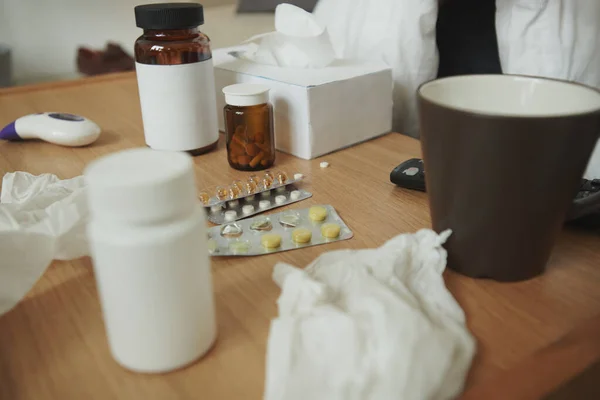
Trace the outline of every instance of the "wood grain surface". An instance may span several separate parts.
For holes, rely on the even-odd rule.
[[[260,399],[263,392],[266,344],[270,319],[276,315],[276,300],[280,292],[271,279],[273,265],[279,260],[303,267],[324,251],[345,248],[362,248],[379,246],[395,235],[429,227],[430,223],[425,194],[396,188],[389,181],[389,173],[399,162],[420,154],[418,141],[398,134],[391,134],[309,162],[278,153],[275,169],[305,173],[308,178],[304,186],[314,197],[290,207],[305,207],[315,204],[332,204],[355,234],[353,239],[328,245],[252,258],[213,258],[213,275],[217,304],[219,339],[213,350],[201,361],[187,368],[164,375],[142,375],[125,371],[113,361],[107,347],[91,263],[88,258],[67,262],[54,262],[24,300],[14,309],[0,318],[0,399]],[[533,280],[508,284],[467,278],[447,271],[446,283],[467,314],[469,327],[478,341],[478,352],[468,379],[468,390],[493,386],[499,391],[504,390],[501,374],[519,367],[580,325],[600,321],[600,243],[599,234],[567,229],[561,234],[545,274]],[[0,91],[0,126],[32,112],[57,111],[81,114],[97,122],[104,130],[98,142],[85,148],[71,149],[36,141],[0,143],[0,172],[25,171],[35,174],[53,173],[64,179],[80,175],[88,162],[98,157],[121,149],[144,146],[142,124],[134,74],[118,74],[72,82]],[[218,151],[194,159],[198,189],[241,179],[249,174],[229,169],[222,144]],[[599,356],[597,331],[584,329],[580,346],[556,368],[564,371],[551,376],[556,385],[584,368]],[[325,160],[332,166],[320,170],[319,162]],[[528,366],[521,374],[526,374],[534,368]]]

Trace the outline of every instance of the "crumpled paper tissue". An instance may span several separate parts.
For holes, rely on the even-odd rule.
[[[12,309],[27,293],[54,259],[64,260],[78,258],[89,254],[85,231],[88,213],[85,197],[85,184],[82,176],[61,181],[56,175],[46,174],[36,176],[23,172],[7,173],[3,179],[0,200],[0,315]]]
[[[283,289],[278,302],[279,316],[272,321],[268,343],[265,400],[401,400],[450,399],[461,393],[475,350],[475,341],[465,326],[465,314],[445,286],[442,274],[446,265],[446,251],[441,247],[450,234],[449,230],[439,235],[430,230],[422,230],[414,234],[403,234],[392,239],[378,249],[334,251],[322,254],[304,270],[282,263],[275,265],[273,279]]]
[[[288,4],[279,4],[275,12],[275,31],[255,36],[245,42],[249,47],[241,57],[257,63],[284,67],[307,68],[323,68],[331,64],[335,58],[335,52],[333,48],[326,29],[316,21],[312,14],[298,7]]]

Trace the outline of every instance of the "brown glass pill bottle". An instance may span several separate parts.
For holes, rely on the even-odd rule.
[[[138,86],[146,144],[155,150],[187,151],[193,155],[205,153],[215,148],[218,140],[218,118],[212,58],[209,38],[197,29],[204,23],[203,6],[197,3],[164,3],[143,5],[135,7],[136,25],[144,30],[142,35],[136,40],[134,49],[135,53]]]
[[[254,171],[266,169],[272,166],[275,160],[275,149],[273,123],[273,111],[272,106],[269,102],[269,88],[263,85],[253,84],[236,84],[224,88],[226,106],[224,108],[225,126],[228,162],[232,168],[247,171]]]

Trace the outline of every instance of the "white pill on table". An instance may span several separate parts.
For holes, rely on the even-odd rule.
[[[237,200],[232,200],[228,202],[228,206],[231,208],[234,208],[238,206],[239,205],[239,201]]]
[[[244,214],[246,215],[250,214],[254,212],[254,206],[252,205],[244,205],[242,208],[243,215]]]
[[[261,200],[259,203],[260,210],[261,209],[265,209],[269,207],[270,207],[271,203],[269,200]]]
[[[224,217],[225,221],[235,221],[237,217],[237,212],[234,210],[229,210],[225,212]]]
[[[329,167],[330,164],[328,162],[324,161],[319,164],[320,166],[320,168],[325,168]]]
[[[299,180],[304,178],[304,175],[300,173],[297,173],[293,175],[294,179],[295,180]]]
[[[299,190],[295,190],[291,192],[290,195],[291,200],[298,200],[300,198],[300,194],[301,194]]]
[[[276,204],[280,205],[285,203],[287,199],[286,196],[282,195],[279,195],[275,197],[275,200]]]

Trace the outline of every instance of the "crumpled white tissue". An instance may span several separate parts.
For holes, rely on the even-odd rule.
[[[273,279],[283,289],[278,302],[279,316],[272,321],[268,343],[265,400],[401,400],[450,399],[461,393],[475,350],[475,341],[465,326],[465,314],[445,286],[442,274],[446,265],[446,251],[441,247],[450,234],[449,230],[439,235],[430,230],[422,230],[414,234],[403,234],[392,239],[378,249],[336,251],[322,254],[304,270],[282,263],[275,265]]]
[[[12,309],[27,293],[44,272],[53,259],[68,260],[88,255],[88,248],[85,231],[85,226],[88,216],[88,211],[85,199],[85,184],[82,176],[61,181],[56,175],[46,174],[36,176],[23,172],[7,173],[3,179],[0,200],[0,315]]]
[[[242,56],[251,61],[262,64],[284,67],[307,68],[322,68],[331,64],[335,58],[335,53],[327,32],[325,28],[319,24],[311,14],[300,8],[289,4],[279,4],[275,12],[275,27],[276,31],[255,36],[247,40],[248,49]]]

